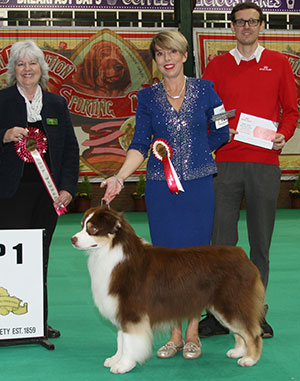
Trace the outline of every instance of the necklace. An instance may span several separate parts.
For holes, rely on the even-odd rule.
[[[164,89],[166,93],[170,98],[175,99],[179,99],[181,96],[184,90],[186,82],[186,76],[184,76],[184,81],[183,86],[179,94],[175,96],[169,94],[169,93],[166,89],[164,84],[164,80],[163,83]]]

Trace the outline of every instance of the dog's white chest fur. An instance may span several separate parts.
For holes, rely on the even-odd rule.
[[[109,289],[111,278],[111,274],[115,266],[123,260],[123,253],[121,247],[116,247],[111,250],[108,245],[104,247],[96,249],[89,255],[88,266],[90,274],[92,291],[95,304],[103,316],[111,321],[113,325],[119,326],[116,318],[119,305],[118,298],[115,296],[109,295]]]

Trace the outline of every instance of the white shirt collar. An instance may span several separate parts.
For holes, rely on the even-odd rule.
[[[242,60],[247,61],[249,61],[255,58],[258,64],[259,60],[260,62],[261,55],[263,51],[265,48],[259,45],[258,46],[255,51],[252,55],[251,57],[247,58],[242,55],[236,47],[230,51],[230,54],[234,57],[237,64],[238,66]]]

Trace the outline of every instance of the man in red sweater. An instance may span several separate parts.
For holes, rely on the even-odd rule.
[[[236,109],[235,117],[229,120],[231,140],[216,151],[216,159],[218,170],[214,185],[216,202],[214,229],[212,243],[218,245],[236,245],[238,240],[238,224],[241,202],[244,196],[246,202],[248,237],[250,245],[250,258],[259,269],[264,286],[267,287],[269,272],[269,251],[274,225],[281,175],[278,156],[288,139],[293,135],[299,116],[297,105],[296,85],[291,67],[286,57],[281,53],[263,48],[258,43],[259,33],[263,31],[265,25],[261,8],[254,3],[247,2],[237,4],[231,11],[231,28],[236,37],[237,45],[234,49],[227,53],[216,57],[207,65],[203,78],[213,81],[215,89],[222,100],[226,110]],[[266,119],[278,123],[277,131],[269,149],[235,140],[239,136],[236,131],[241,113]],[[199,324],[199,337],[205,337],[229,333],[228,330],[219,324],[209,313]],[[262,325],[263,337],[273,337],[273,330],[264,318]]]

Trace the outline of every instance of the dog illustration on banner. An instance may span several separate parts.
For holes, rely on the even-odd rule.
[[[126,153],[123,142],[128,143],[134,129],[135,121],[131,123],[135,117],[137,102],[137,92],[145,83],[150,84],[152,76],[150,70],[152,61],[147,58],[144,51],[127,39],[109,29],[104,29],[91,37],[78,46],[70,58],[76,67],[76,71],[68,82],[63,85],[68,101],[70,111],[75,125],[81,128],[80,138],[86,137],[80,141],[81,149],[81,165],[105,177],[109,176],[118,171],[125,159]],[[128,130],[125,126],[129,127],[128,119],[132,128],[126,138]]]
[[[156,247],[146,243],[136,235],[133,229],[120,214],[105,206],[89,209],[85,214],[82,221],[82,230],[70,238],[74,247],[86,251],[89,256],[88,264],[94,301],[101,314],[118,328],[117,351],[115,355],[106,359],[104,365],[113,373],[126,373],[133,369],[137,363],[143,364],[152,354],[153,328],[187,319],[200,317],[204,308],[210,311],[219,321],[233,332],[235,337],[235,347],[227,352],[228,358],[238,358],[239,366],[252,366],[260,359],[262,348],[261,328],[260,324],[263,317],[265,292],[258,271],[241,247],[206,246],[172,249]]]
[[[77,66],[77,71],[72,80],[73,85],[77,91],[97,96],[111,97],[122,96],[131,84],[130,72],[126,61],[121,50],[114,42],[102,40],[95,43],[85,56],[84,61]]]

